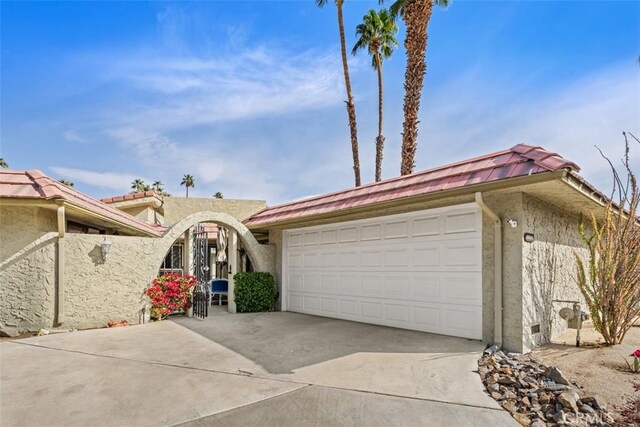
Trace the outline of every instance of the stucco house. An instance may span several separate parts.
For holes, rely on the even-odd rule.
[[[482,340],[487,343],[496,343],[510,350],[522,352],[547,341],[568,326],[556,313],[568,304],[556,300],[582,300],[574,279],[576,255],[585,251],[578,232],[579,214],[600,211],[607,198],[578,175],[579,167],[557,154],[538,147],[520,144],[506,150],[384,181],[268,208],[252,216],[244,222],[255,235],[268,235],[268,242],[276,247],[276,275],[281,287],[281,309],[286,310]]]
[[[229,246],[230,311],[234,311],[233,276],[240,266],[236,249],[242,247],[255,270],[274,272],[280,290],[279,309],[480,340],[521,352],[548,341],[568,326],[556,313],[568,304],[561,301],[581,299],[574,277],[576,254],[585,253],[577,228],[580,213],[600,213],[607,198],[578,175],[579,166],[544,148],[519,144],[510,149],[372,184],[271,207],[262,201],[160,197],[151,192],[96,200],[35,171],[0,171],[0,326],[27,329],[60,325],[67,327],[100,327],[108,320],[125,318],[134,323],[144,321],[145,301],[141,293],[158,273],[171,248],[178,242],[188,249],[191,229],[198,223],[216,224],[230,231]],[[100,248],[105,235],[112,241],[108,259],[103,259]],[[184,266],[189,273],[189,255],[186,249]]]

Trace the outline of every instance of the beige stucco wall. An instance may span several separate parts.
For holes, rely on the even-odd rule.
[[[522,303],[523,311],[523,350],[527,351],[552,339],[567,329],[567,322],[558,316],[558,312],[563,307],[572,307],[572,304],[554,302],[554,300],[580,300],[584,311],[584,301],[575,280],[576,268],[576,255],[587,256],[587,250],[579,235],[578,229],[579,217],[524,194],[523,203],[525,218],[522,232],[533,233],[536,240],[532,243],[523,243],[522,257],[523,295]],[[540,333],[533,334],[530,327],[540,324]]]
[[[109,320],[127,320],[132,323],[140,323],[142,310],[146,303],[143,293],[156,275],[159,267],[159,256],[156,252],[157,244],[160,239],[141,237],[119,236],[109,236],[112,244],[107,260],[103,262],[101,250],[102,235],[68,234],[65,239],[64,325],[68,327],[85,328],[104,327]]]
[[[209,211],[225,213],[239,220],[243,220],[266,207],[266,202],[263,200],[243,200],[231,199],[197,198],[173,197],[165,197],[163,207],[165,224],[171,225],[190,215],[200,212]]]
[[[54,305],[56,260],[56,211],[32,207],[0,206],[0,328],[11,327],[20,330],[37,330],[41,327],[52,327],[54,319]]]
[[[237,218],[224,212],[199,212],[181,219],[162,238],[109,235],[112,245],[107,261],[102,261],[101,246],[103,235],[69,233],[62,239],[64,275],[62,286],[62,327],[89,328],[105,326],[109,320],[127,320],[133,324],[142,321],[142,310],[147,302],[143,292],[150,285],[171,245],[194,225],[200,222],[214,222],[237,231],[240,240],[250,256],[256,270],[274,272],[274,252],[271,246],[258,244],[254,237]],[[57,225],[56,210],[31,207],[18,207],[0,206],[0,327],[14,327],[22,331],[31,331],[54,326],[56,301]],[[258,208],[259,204],[251,202],[246,207],[239,201],[217,205],[239,216]]]
[[[257,271],[273,272],[274,252],[272,247],[258,244],[251,233],[237,220],[229,215],[218,212],[200,212],[181,220],[161,238],[118,236],[109,236],[113,243],[106,262],[102,262],[100,244],[103,236],[80,234],[68,234],[65,238],[65,317],[64,326],[80,328],[103,327],[110,320],[127,320],[131,323],[139,323],[143,320],[142,309],[147,305],[147,300],[143,293],[157,274],[164,256],[176,239],[180,238],[187,229],[200,222],[217,222],[231,229],[237,230],[239,238],[250,255]]]
[[[513,228],[506,222],[510,218],[520,222],[523,216],[522,193],[508,193],[494,192],[485,194],[483,198],[487,206],[502,219],[502,264],[503,332],[503,347],[512,351],[520,351],[522,341],[522,307],[521,303],[522,289],[522,257],[521,235],[519,227]],[[483,342],[488,343],[494,343],[494,326],[495,264],[494,240],[495,233],[493,223],[487,215],[483,213]]]

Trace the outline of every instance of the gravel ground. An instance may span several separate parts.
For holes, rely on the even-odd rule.
[[[576,349],[575,344],[576,330],[569,330],[559,337],[554,342],[535,349],[531,354],[535,359],[546,365],[558,368],[572,381],[589,393],[601,395],[609,404],[619,405],[624,401],[624,397],[634,394],[632,386],[633,382],[640,382],[640,374],[634,374],[630,373],[623,359],[632,360],[629,356],[635,349],[640,348],[640,322],[627,333],[623,344],[615,346],[605,346],[601,337],[588,322],[581,332],[581,347]]]

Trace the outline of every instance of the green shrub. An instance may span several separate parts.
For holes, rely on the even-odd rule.
[[[238,312],[250,312],[271,311],[275,310],[278,294],[274,277],[270,273],[260,272],[245,272],[234,275],[235,289],[235,301]]]

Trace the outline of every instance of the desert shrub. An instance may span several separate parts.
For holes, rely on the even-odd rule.
[[[577,254],[577,281],[589,309],[594,327],[603,337],[606,343],[611,345],[620,344],[640,313],[640,230],[638,214],[638,205],[640,201],[640,194],[636,177],[630,166],[629,153],[630,149],[628,135],[640,144],[636,137],[625,133],[625,155],[622,162],[624,170],[620,173],[609,159],[605,158],[610,164],[614,180],[614,185],[610,199],[599,217],[593,211],[588,221],[581,219],[579,227],[581,236],[588,249],[588,255],[585,260]]]
[[[196,279],[192,276],[167,273],[154,279],[151,287],[145,289],[145,294],[150,298],[151,302],[150,317],[154,320],[160,320],[165,319],[170,314],[188,309],[191,305],[191,292],[196,283]]]
[[[245,272],[234,275],[235,289],[235,301],[238,312],[250,312],[271,311],[275,310],[276,302],[278,294],[274,277],[270,273],[258,272]]]

